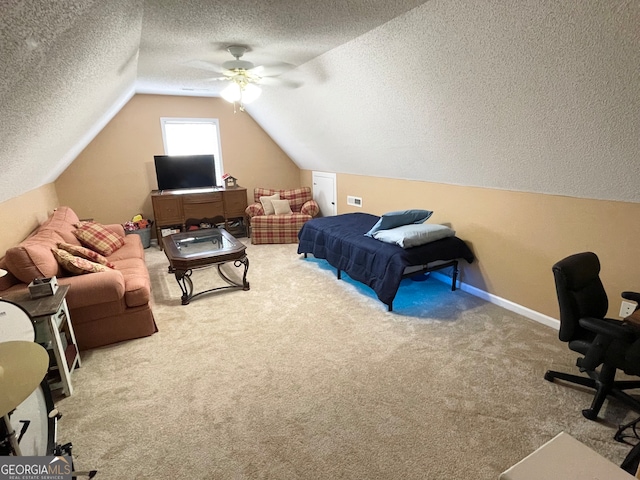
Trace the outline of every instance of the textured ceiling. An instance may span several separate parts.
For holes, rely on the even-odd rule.
[[[309,80],[298,90],[273,89],[249,106],[249,112],[302,168],[327,171],[599,199],[640,202],[640,27],[640,0],[579,1],[510,0],[497,2],[450,0],[429,2],[298,67],[296,74]]]
[[[130,0],[93,1],[89,0],[1,0],[0,8],[0,109],[3,119],[0,125],[0,202],[12,198],[54,180],[136,90],[144,92],[216,95],[221,84],[202,81],[212,73],[184,66],[186,61],[199,59],[220,63],[233,59],[224,47],[233,43],[248,45],[252,50],[244,58],[257,64],[286,62],[294,67],[421,4],[425,0],[400,0],[389,2],[367,0],[318,2],[310,0],[267,1],[263,0],[184,1]]]
[[[184,93],[186,89],[208,94],[217,94],[224,86],[219,82],[208,82],[204,79],[220,75],[188,66],[190,60],[204,60],[218,65],[233,58],[226,50],[226,46],[239,44],[250,47],[243,59],[258,65],[285,63],[296,67],[352,39],[423,3],[426,0],[397,0],[389,2],[372,0],[324,0],[274,0],[196,1],[167,0],[145,2],[138,72],[138,91]]]
[[[263,95],[247,110],[301,168],[584,197],[640,202],[637,180],[640,176],[640,0],[587,0],[583,1],[515,0],[347,1],[225,1],[62,0],[3,0],[0,4],[0,188],[0,202],[54,180],[135,91],[192,95],[217,95],[223,84],[205,80],[215,74],[189,66],[193,59],[219,64],[232,58],[224,47],[238,43],[251,48],[243,59],[259,64],[289,63],[291,70],[281,77],[302,82],[300,88],[265,87]]]
[[[38,0],[1,0],[0,5],[0,56],[2,67],[0,79],[0,111],[2,118],[0,125],[0,201],[12,198],[54,180],[74,158],[104,122],[104,117],[114,113],[133,92],[136,77],[137,55],[142,23],[142,1],[120,0],[99,1],[59,0],[53,2]]]

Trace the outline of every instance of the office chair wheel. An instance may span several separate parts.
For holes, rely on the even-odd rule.
[[[586,419],[591,420],[596,420],[598,417],[598,412],[597,412],[592,409],[583,409],[582,412],[583,415]]]

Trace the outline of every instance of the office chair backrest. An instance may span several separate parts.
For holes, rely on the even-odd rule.
[[[560,312],[560,323],[559,339],[567,342],[578,337],[582,333],[586,332],[578,323],[579,319],[585,317],[604,318],[608,309],[608,299],[603,285],[599,277],[600,265],[598,257],[591,251],[572,255],[556,263],[552,268],[555,280]]]

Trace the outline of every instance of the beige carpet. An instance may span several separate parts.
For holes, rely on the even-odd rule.
[[[591,402],[590,393],[544,381],[543,374],[549,368],[574,371],[575,357],[557,338],[556,331],[468,295],[432,278],[424,282],[407,282],[392,314],[363,288],[335,278],[335,272],[316,259],[305,260],[296,253],[296,245],[248,245],[250,291],[228,291],[200,297],[187,306],[180,306],[180,292],[163,253],[154,247],[145,250],[153,284],[154,310],[159,330],[154,336],[83,353],[83,367],[74,373],[74,395],[60,400],[59,442],[73,442],[77,469],[99,469],[99,479],[497,479],[498,474],[564,430],[619,465],[629,448],[612,440],[616,425],[634,416],[615,404],[606,403],[599,422],[586,421],[579,412]],[[196,290],[222,284],[213,268],[194,273]]]

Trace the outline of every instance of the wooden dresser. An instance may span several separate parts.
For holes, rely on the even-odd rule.
[[[241,219],[246,231],[245,209],[247,208],[247,189],[239,187],[234,189],[216,188],[211,188],[180,190],[153,190],[151,195],[157,239],[161,239],[161,229],[171,227],[178,227],[184,232],[187,219],[200,219],[211,218],[219,216],[224,217],[225,227],[229,230],[229,222],[233,219]]]

